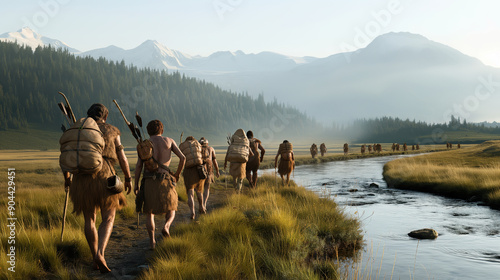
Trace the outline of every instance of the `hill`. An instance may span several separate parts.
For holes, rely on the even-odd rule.
[[[112,109],[108,122],[124,129],[123,121],[112,103],[113,98],[117,100],[131,121],[137,110],[146,122],[152,119],[159,119],[164,123],[166,132],[176,135],[182,131],[187,135],[199,137],[203,134],[220,137],[217,142],[225,142],[225,136],[237,128],[251,129],[269,140],[278,141],[284,137],[306,133],[320,127],[316,122],[295,108],[280,103],[276,100],[266,103],[262,94],[255,98],[243,93],[236,93],[224,90],[210,83],[187,77],[178,73],[169,74],[164,71],[137,68],[132,66],[126,66],[124,62],[117,63],[101,58],[97,60],[90,57],[76,57],[67,50],[50,47],[37,47],[34,51],[30,48],[11,43],[0,42],[0,96],[2,100],[0,107],[0,130],[23,129],[30,127],[36,127],[51,131],[57,131],[65,121],[57,106],[61,99],[57,92],[62,91],[68,96],[77,117],[83,117],[92,103],[100,102]]]

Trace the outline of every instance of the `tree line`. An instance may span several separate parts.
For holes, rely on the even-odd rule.
[[[444,142],[447,140],[442,138],[447,132],[483,133],[500,135],[500,127],[487,127],[484,123],[478,124],[466,122],[466,119],[461,120],[459,117],[451,116],[449,123],[428,123],[421,121],[389,117],[385,117],[370,119],[359,119],[355,121],[350,125],[342,129],[344,133],[348,135],[357,142],[364,142],[368,143],[375,142],[389,143],[394,142],[406,142],[409,144],[415,144],[422,140],[425,136],[432,138],[434,142]]]
[[[144,120],[159,119],[164,123],[166,131],[186,132],[221,133],[239,127],[251,128],[264,125],[277,116],[288,116],[287,126],[296,132],[312,131],[321,127],[317,122],[295,108],[279,103],[276,99],[271,102],[265,102],[263,94],[255,98],[245,93],[237,93],[221,89],[213,84],[180,74],[150,69],[139,69],[134,66],[126,65],[124,61],[119,62],[109,61],[103,58],[77,57],[65,50],[51,47],[38,47],[34,50],[14,43],[0,42],[0,130],[16,129],[31,125],[53,130],[59,129],[64,119],[56,104],[62,101],[58,91],[64,92],[69,98],[76,116],[83,117],[91,104],[98,102],[103,104],[116,113],[111,113],[108,120],[122,129],[126,128],[112,103],[113,98],[118,101],[131,121],[137,110]]]

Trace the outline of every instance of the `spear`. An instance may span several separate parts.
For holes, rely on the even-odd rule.
[[[61,95],[62,95],[66,103],[66,107],[62,102],[57,104],[65,116],[69,124],[74,123],[72,124],[76,123],[76,119],[71,107],[71,106],[67,98],[62,92],[57,92]],[[63,211],[63,216],[61,234],[61,241],[63,241],[63,237],[65,226],[65,222],[67,210],[68,201],[69,197],[69,189],[65,188],[65,199]]]
[[[135,117],[140,128],[141,128],[142,134],[142,136],[143,134],[145,138],[146,136],[145,132],[144,134],[142,119],[140,115],[139,115],[137,111],[136,110],[136,115]]]
[[[65,100],[66,104],[66,106],[65,108],[67,112],[68,116],[70,116],[73,123],[76,123],[76,119],[70,104],[67,98],[62,92],[57,92],[61,95],[62,95]]]
[[[128,121],[125,116],[123,112],[118,104],[116,100],[113,100],[113,101],[117,107],[121,114],[126,124],[129,128],[132,133],[133,137],[140,143],[140,141],[135,128],[134,124]]]

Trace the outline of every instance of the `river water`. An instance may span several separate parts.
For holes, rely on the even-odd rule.
[[[363,251],[362,261],[358,265],[358,277],[373,279],[500,279],[500,211],[490,209],[477,203],[441,197],[424,193],[388,188],[382,177],[384,163],[405,156],[401,155],[331,162],[322,164],[302,166],[297,167],[293,179],[299,184],[323,196],[329,197],[345,208],[345,212],[361,219],[366,245]],[[440,235],[436,240],[419,240],[408,237],[407,232],[423,228],[434,228]]]

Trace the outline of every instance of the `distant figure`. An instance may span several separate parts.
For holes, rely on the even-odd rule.
[[[448,141],[446,144],[446,148],[449,149],[450,147],[450,143]]]
[[[396,151],[400,151],[400,146],[398,142],[396,145]]]
[[[366,149],[366,145],[363,144],[361,147],[361,154],[364,154]]]
[[[461,148],[460,143],[457,144],[457,145],[458,150],[459,149]]]
[[[343,146],[344,155],[347,155],[349,151],[349,148],[348,143],[345,143]]]
[[[368,145],[368,152],[371,153],[372,153],[372,145]]]
[[[392,145],[392,151],[395,152],[396,146],[396,145],[394,142]]]
[[[253,137],[253,132],[249,130],[247,133],[247,137],[249,140],[249,146],[253,153],[253,156],[249,157],[246,167],[246,177],[249,182],[251,188],[255,188],[256,186],[258,176],[257,174],[260,164],[262,161],[265,153],[265,149],[264,149],[260,140]],[[260,158],[259,155],[259,149],[260,151]]]
[[[315,158],[316,154],[317,156],[318,150],[317,145],[314,143],[313,143],[310,149],[310,151],[312,158]]]
[[[204,157],[204,163],[206,167],[207,171],[207,177],[205,181],[203,195],[203,207],[206,211],[207,207],[207,202],[210,192],[210,187],[211,183],[215,182],[214,175],[219,179],[220,174],[218,164],[216,158],[216,154],[214,148],[208,145],[209,141],[203,137],[202,137],[199,142],[202,146],[202,154]]]
[[[406,141],[403,145],[403,151],[407,151],[407,146]]]
[[[376,149],[378,153],[381,153],[382,152],[382,148],[381,144],[376,144]]]
[[[419,144],[416,144],[416,150],[419,150],[420,149]]]
[[[289,184],[290,175],[295,167],[294,159],[293,146],[288,140],[284,140],[282,144],[280,144],[278,151],[275,158],[275,167],[278,166],[278,172],[282,180],[282,184],[285,185],[284,177],[286,174],[286,186],[290,185]],[[277,161],[280,156],[279,163]]]
[[[415,145],[413,143],[412,147],[412,151],[416,150],[415,149]]]
[[[320,152],[322,157],[326,154],[327,150],[325,143],[322,143],[320,146]]]
[[[237,129],[233,135],[230,140],[230,145],[227,150],[224,162],[224,171],[227,167],[227,162],[230,161],[230,168],[229,172],[232,177],[233,186],[238,193],[242,190],[243,180],[246,176],[246,165],[248,158],[253,156],[253,153],[249,146],[249,142],[247,137],[243,129]]]
[[[450,145],[450,149],[454,148],[453,147],[453,144],[452,143],[448,144]]]

